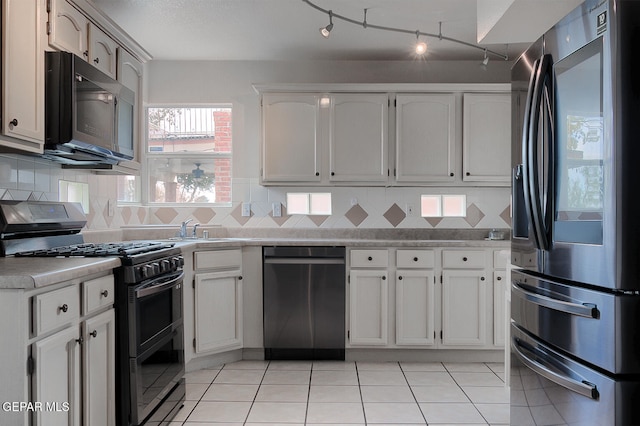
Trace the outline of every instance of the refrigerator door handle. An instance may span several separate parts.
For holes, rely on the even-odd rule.
[[[562,364],[562,359],[556,359],[552,354],[535,347],[514,336],[511,343],[511,348],[518,359],[525,365],[538,374],[559,385],[588,398],[595,400],[599,400],[599,392],[596,385],[586,380],[576,380],[563,372]],[[531,353],[536,360],[527,356],[524,351]]]
[[[528,178],[524,185],[529,185],[530,204],[531,218],[537,244],[540,249],[548,250],[550,246],[548,235],[547,222],[545,219],[545,213],[542,208],[542,199],[539,182],[539,159],[538,155],[539,133],[539,125],[541,118],[541,108],[544,106],[543,101],[549,97],[545,97],[548,81],[551,75],[551,55],[546,54],[540,59],[540,63],[536,71],[536,76],[532,94],[530,114],[528,128],[528,143],[527,150],[524,154],[527,159],[528,167]],[[546,108],[543,113],[547,112]]]
[[[536,223],[533,219],[534,215],[533,204],[530,181],[531,181],[531,160],[529,153],[531,143],[530,136],[530,131],[532,124],[532,104],[534,96],[534,92],[539,74],[539,70],[541,62],[541,57],[534,62],[528,87],[527,96],[525,103],[524,121],[522,132],[522,171],[524,203],[529,223],[531,226],[535,244],[537,248],[541,248],[538,238],[539,233],[536,227]]]
[[[595,319],[599,319],[600,315],[597,305],[585,303],[576,303],[559,300],[532,292],[525,289],[515,280],[512,284],[512,292],[519,295],[528,301],[544,307],[572,315]]]

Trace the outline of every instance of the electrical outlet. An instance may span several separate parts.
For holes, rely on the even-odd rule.
[[[242,207],[241,216],[244,217],[250,217],[251,215],[251,203],[242,203]]]
[[[415,216],[415,208],[413,204],[406,204],[406,208],[405,210],[407,217]]]
[[[276,202],[272,204],[273,217],[281,217],[282,215],[281,203],[277,202]]]

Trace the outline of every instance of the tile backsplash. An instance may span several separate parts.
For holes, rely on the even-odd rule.
[[[0,154],[0,199],[27,200],[59,200],[58,180],[82,182],[89,184],[89,210],[87,229],[92,230],[118,229],[123,226],[179,224],[183,220],[190,219],[203,225],[231,228],[366,229],[457,229],[510,228],[510,189],[506,187],[337,187],[321,189],[332,192],[333,214],[325,216],[301,215],[288,215],[286,208],[286,193],[302,191],[306,188],[264,187],[259,185],[257,178],[233,178],[233,201],[229,207],[214,207],[200,206],[180,207],[127,205],[114,207],[117,199],[116,176],[98,175],[83,170],[63,169],[57,164],[35,157],[10,154]],[[466,194],[467,212],[466,217],[424,218],[419,215],[420,195],[427,194]],[[242,203],[251,203],[251,216],[242,216]],[[273,203],[281,204],[281,216],[273,217]],[[414,215],[407,215],[407,205],[414,206]]]

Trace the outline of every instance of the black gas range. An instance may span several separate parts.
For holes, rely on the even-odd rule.
[[[184,260],[180,249],[170,242],[144,241],[101,243],[84,243],[80,230],[86,225],[86,217],[78,203],[18,201],[0,201],[0,256],[31,257],[119,257],[122,265],[115,270],[116,352],[116,423],[123,426],[136,426],[145,424],[168,425],[185,401],[183,322],[183,270]]]

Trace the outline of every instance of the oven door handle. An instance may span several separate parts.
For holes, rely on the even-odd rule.
[[[527,290],[520,286],[518,282],[514,281],[512,284],[512,292],[516,293],[527,300],[540,306],[558,311],[572,315],[580,316],[593,319],[599,319],[599,313],[597,305],[586,303],[582,304],[564,301],[541,295]]]
[[[552,355],[543,350],[539,349],[514,336],[511,343],[512,350],[519,360],[525,365],[538,374],[559,385],[586,397],[595,400],[599,400],[599,392],[596,385],[586,380],[577,380],[571,377],[563,371],[557,372],[552,370],[554,364],[560,364],[561,360],[555,360]],[[537,360],[533,360],[524,353],[523,350],[532,354]],[[549,367],[544,365],[548,363]]]
[[[155,280],[135,290],[136,298],[139,298],[159,293],[177,285],[181,282],[184,276],[184,271],[180,271],[173,274],[167,282],[167,277],[162,277]]]

